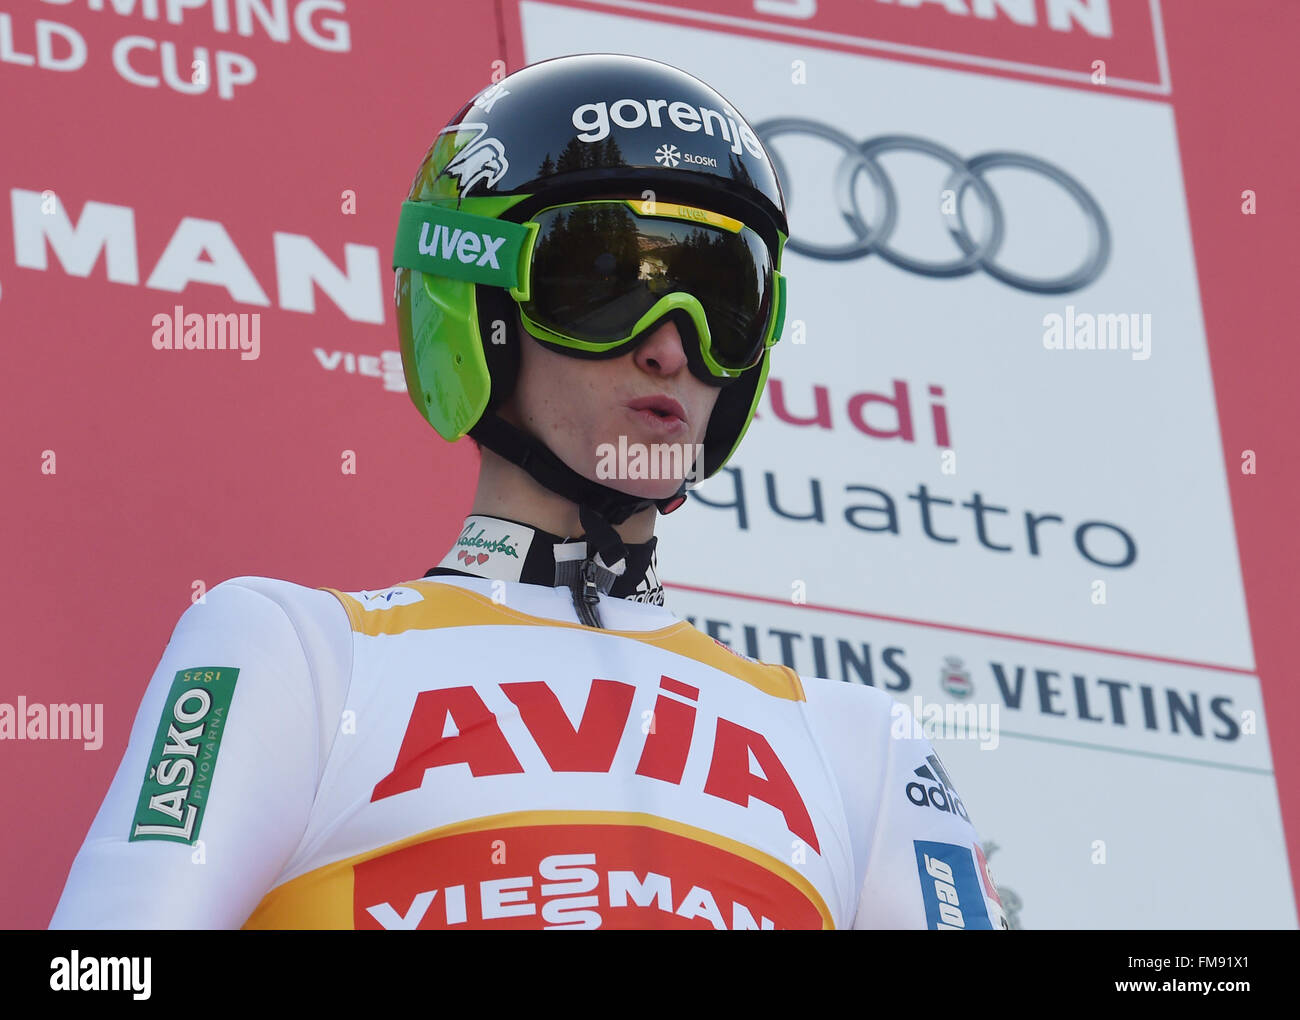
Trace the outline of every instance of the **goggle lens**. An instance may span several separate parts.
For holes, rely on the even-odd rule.
[[[685,292],[700,302],[708,325],[711,357],[723,368],[742,371],[760,361],[773,313],[773,266],[768,247],[753,229],[711,213],[712,222],[636,213],[633,202],[605,201],[548,208],[531,219],[539,225],[532,253],[528,300],[520,303],[525,315],[536,324],[559,335],[592,344],[616,344],[630,338],[634,325],[666,295]]]

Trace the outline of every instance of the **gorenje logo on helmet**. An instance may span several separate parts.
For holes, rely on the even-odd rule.
[[[576,137],[581,141],[591,143],[602,141],[609,136],[612,124],[628,130],[648,126],[661,129],[669,125],[687,133],[702,131],[711,138],[716,134],[729,143],[732,151],[739,155],[745,149],[756,158],[765,159],[764,150],[756,135],[747,125],[740,123],[731,114],[704,107],[696,107],[684,101],[624,98],[608,103],[603,101],[583,104],[574,108],[572,115],[573,126],[581,132]],[[706,157],[693,160],[688,158],[686,162],[703,162]]]

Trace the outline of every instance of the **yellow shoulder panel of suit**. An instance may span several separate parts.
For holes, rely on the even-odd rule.
[[[537,626],[572,629],[638,641],[705,663],[747,683],[769,695],[795,701],[807,700],[797,672],[783,665],[749,661],[682,620],[661,629],[649,631],[608,630],[528,615],[479,593],[458,586],[425,580],[407,582],[392,587],[412,588],[424,596],[419,602],[368,610],[351,594],[331,588],[322,588],[337,597],[347,611],[353,632],[369,636],[394,635],[412,631],[471,626]]]

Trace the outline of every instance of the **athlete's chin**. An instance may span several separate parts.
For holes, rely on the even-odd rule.
[[[704,445],[687,441],[671,442],[646,442],[635,435],[619,435],[616,442],[603,443],[596,448],[596,457],[588,477],[607,487],[641,499],[668,499],[682,487],[682,482],[694,478],[693,472],[704,456]]]
[[[600,483],[627,495],[642,499],[660,500],[673,496],[681,486],[682,479],[665,478],[655,479],[608,479],[596,478]]]

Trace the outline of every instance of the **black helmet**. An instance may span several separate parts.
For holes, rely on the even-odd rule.
[[[647,190],[739,221],[761,237],[776,268],[788,233],[783,195],[771,161],[752,128],[725,98],[693,76],[663,63],[629,55],[591,54],[550,59],[515,72],[477,94],[436,137],[417,172],[404,209],[433,207],[522,225],[543,208],[603,196],[641,197]],[[673,497],[658,501],[628,495],[578,475],[536,439],[517,429],[494,413],[514,389],[519,357],[516,306],[508,287],[432,273],[408,253],[415,243],[398,228],[395,299],[405,375],[412,400],[441,436],[451,442],[467,434],[527,471],[545,487],[618,523],[654,502],[666,514],[685,501],[686,482]],[[767,375],[769,355],[765,349],[759,362],[722,385],[704,437],[703,478],[714,475],[734,453],[753,415]],[[639,335],[646,336],[661,324],[662,318]]]

